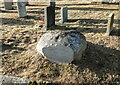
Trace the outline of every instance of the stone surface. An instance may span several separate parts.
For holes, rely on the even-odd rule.
[[[57,31],[53,32],[49,32],[44,34],[43,35],[38,42],[37,46],[36,47],[37,51],[43,55],[44,57],[53,62],[60,63],[71,63],[73,60],[78,61],[81,59],[82,55],[86,48],[87,43],[85,38],[81,33],[74,31]]]
[[[49,6],[45,8],[44,11],[44,25],[42,29],[50,29],[48,28],[55,25],[55,7],[53,6]]]
[[[114,18],[114,14],[112,12],[108,17],[108,21],[107,28],[107,32],[106,30],[107,35],[111,35],[110,34],[113,29]]]
[[[61,10],[61,22],[63,23],[67,21],[68,19],[68,8],[66,7],[62,7]]]
[[[28,80],[24,78],[22,78],[10,76],[0,74],[0,85],[13,85],[15,83],[19,83],[17,84],[24,83],[28,83]]]
[[[26,7],[26,2],[21,2],[21,0],[18,0],[17,4],[18,14],[19,17],[23,17],[27,16]]]

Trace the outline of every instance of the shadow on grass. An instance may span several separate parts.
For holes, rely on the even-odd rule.
[[[18,13],[17,10],[12,11],[14,10],[0,10],[0,12],[5,13]]]
[[[28,10],[27,13],[33,13],[40,14],[44,14],[44,11],[42,10],[43,11],[39,10],[41,11],[37,10]]]
[[[40,11],[42,10],[38,11],[40,10],[28,10],[27,13],[33,13],[40,14],[44,14],[44,10]],[[56,14],[60,14],[60,12],[55,12]]]
[[[24,20],[26,19],[16,18],[18,19],[10,18],[0,18],[2,21],[2,22],[3,25],[7,24],[12,26],[13,25],[32,25],[33,24],[34,26],[34,22],[29,20],[29,21]]]
[[[6,50],[16,50],[22,52],[20,51],[25,51],[27,49],[19,47],[15,47],[15,46],[3,43],[2,46],[2,50],[0,51],[4,52]]]
[[[39,4],[29,4],[26,6],[49,6],[46,4],[47,5],[41,4],[37,5]]]
[[[120,36],[120,28],[118,29],[113,29],[110,34],[112,36]]]
[[[83,56],[79,62],[75,62],[75,60],[73,63],[78,66],[78,70],[81,71],[79,70],[88,68],[94,72],[99,76],[101,76],[107,73],[114,74],[114,75],[116,74],[120,74],[120,70],[119,65],[118,65],[120,61],[120,56],[119,58],[120,54],[120,51],[118,50],[105,47],[103,45],[99,45],[91,43],[92,42],[87,42],[87,47],[85,53],[84,52]]]
[[[68,8],[68,10],[82,10],[87,11],[85,10],[96,11],[120,11],[118,9],[114,9],[104,8],[95,8],[89,7],[85,8],[81,7],[82,8],[75,7],[77,8]]]
[[[62,31],[67,30],[76,30],[80,32],[87,33],[92,33],[90,32],[97,33],[106,33],[107,28],[106,27],[102,28],[96,28],[82,27],[65,27],[67,26],[62,24],[64,26],[59,25],[56,25],[48,28],[48,30],[64,30]],[[120,36],[120,29],[113,28],[113,29],[110,34],[110,36]]]
[[[40,9],[40,11],[36,8],[29,8],[29,10],[27,10],[27,13],[34,13],[39,14],[43,14],[44,13],[43,9],[42,12]],[[18,13],[18,11],[16,10],[0,10],[0,12],[5,13]],[[35,10],[34,11],[34,9],[35,9]],[[37,10],[36,11],[36,9],[37,9]]]
[[[94,24],[99,24],[100,23],[107,24],[107,18],[106,20],[104,19],[68,19],[67,23],[68,22],[75,22],[79,20],[79,22],[83,23],[84,22]],[[118,20],[120,23],[120,20],[116,19],[114,19],[114,24],[118,24]]]
[[[98,2],[99,3],[93,2],[89,3],[82,3],[70,4],[55,4],[58,6],[70,6],[77,5],[75,6],[87,5],[97,5],[101,4]],[[112,3],[110,4],[113,5],[118,5],[120,3]],[[103,4],[105,5],[106,4],[107,5],[111,3],[103,3],[102,4]]]

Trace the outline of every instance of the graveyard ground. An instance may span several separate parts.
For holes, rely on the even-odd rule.
[[[3,40],[1,56],[0,59],[2,59],[2,67],[0,67],[0,70],[3,74],[12,76],[23,77],[28,78],[34,80],[38,80],[50,82],[72,82],[77,83],[75,82],[94,83],[96,82],[101,83],[116,83],[116,82],[120,83],[120,69],[118,64],[120,63],[120,46],[118,42],[120,38],[120,34],[118,34],[118,32],[120,33],[120,30],[116,29],[117,28],[118,12],[118,5],[109,4],[105,4],[89,5],[77,3],[64,3],[69,9],[69,21],[62,24],[59,23],[60,17],[60,7],[64,6],[63,3],[57,3],[56,14],[56,24],[60,25],[59,29],[63,29],[65,25],[66,26],[68,31],[70,29],[77,30],[85,35],[88,45],[86,50],[80,62],[78,63],[71,64],[65,65],[60,65],[53,63],[52,63],[45,59],[39,54],[36,52],[36,48],[35,48],[38,40],[40,39],[41,35],[45,33],[45,31],[41,31],[42,23],[41,19],[42,19],[44,13],[43,8],[48,5],[48,3],[42,2],[40,3],[30,3],[30,4],[27,8],[27,13],[30,17],[22,18],[18,18],[17,12],[16,10],[16,6],[14,6],[14,10],[1,11],[2,27],[1,31],[3,31],[3,37],[0,39]],[[112,36],[107,36],[105,33],[107,25],[107,17],[111,12],[115,13],[114,29],[111,35]]]

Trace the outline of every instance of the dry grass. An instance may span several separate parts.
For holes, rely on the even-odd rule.
[[[41,29],[42,25],[41,20],[43,16],[43,8],[49,4],[47,3],[29,3],[33,5],[27,7],[27,12],[29,16],[28,18],[18,18],[17,15],[17,11],[15,10],[4,11],[0,14],[2,14],[1,20],[2,18],[2,27],[3,35],[3,51],[1,52],[2,58],[1,56],[2,62],[2,68],[0,68],[0,72],[2,70],[3,74],[21,77],[29,78],[29,79],[45,81],[52,82],[70,82],[77,83],[75,82],[84,83],[120,83],[120,78],[119,74],[120,70],[119,66],[120,58],[119,59],[120,53],[120,45],[118,41],[120,37],[118,33],[119,31],[116,29],[118,25],[117,26],[118,12],[118,6],[116,5],[109,5],[105,4],[99,5],[81,5],[75,3],[73,3],[77,5],[69,5],[69,3],[65,4],[68,5],[69,11],[69,21],[61,25],[65,26],[69,29],[75,29],[84,34],[88,43],[87,49],[86,50],[80,62],[74,62],[71,64],[64,65],[60,65],[53,63],[50,62],[42,57],[42,55],[38,54],[35,47],[39,39],[45,31],[41,31]],[[115,19],[114,28],[113,32],[111,36],[107,36],[105,33],[107,22],[106,24],[107,16],[112,12],[116,13],[115,14]],[[57,4],[58,9],[56,9],[56,22],[59,23],[60,17],[60,11],[59,7],[63,6],[62,5],[58,3]]]

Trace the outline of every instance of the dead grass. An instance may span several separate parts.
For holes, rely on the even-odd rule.
[[[46,32],[41,30],[42,25],[41,20],[43,16],[43,8],[49,4],[47,3],[31,3],[30,2],[31,6],[27,6],[28,12],[29,17],[25,19],[23,18],[18,18],[17,15],[17,11],[15,10],[4,11],[3,10],[1,20],[2,18],[2,22],[3,40],[3,51],[1,52],[2,58],[1,56],[2,62],[2,68],[0,68],[0,72],[2,70],[3,74],[8,75],[22,77],[29,78],[29,79],[45,81],[51,82],[78,83],[120,83],[120,78],[119,74],[120,70],[119,66],[120,58],[119,59],[120,53],[120,44],[118,43],[119,37],[120,39],[118,32],[120,32],[116,29],[118,25],[117,24],[117,20],[118,10],[117,5],[106,5],[108,4],[102,5],[81,5],[75,3],[73,3],[77,5],[69,5],[69,3],[65,4],[68,5],[69,11],[69,21],[61,25],[62,26],[66,26],[68,30],[71,29],[75,29],[84,34],[88,43],[87,49],[86,50],[80,62],[74,62],[71,64],[64,65],[60,65],[53,63],[50,62],[42,57],[42,55],[38,54],[35,47],[39,38]],[[111,12],[115,12],[115,16],[114,31],[111,36],[106,36],[105,32],[107,23],[106,24],[107,17]],[[60,15],[60,9],[56,9],[56,21],[59,25]],[[63,6],[57,2],[57,6],[59,7]]]

